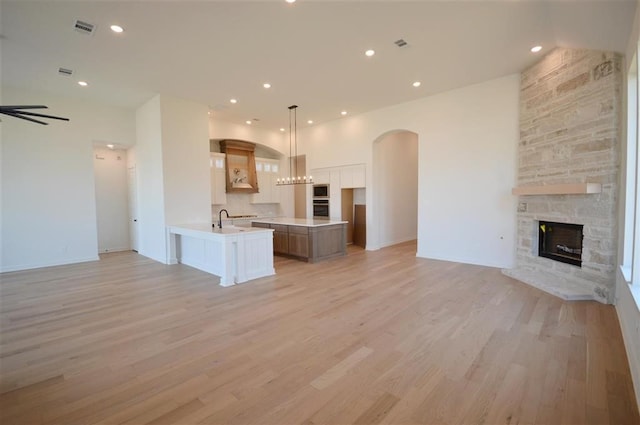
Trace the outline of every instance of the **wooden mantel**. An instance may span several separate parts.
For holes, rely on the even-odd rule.
[[[573,184],[554,184],[542,185],[520,186],[512,189],[512,195],[554,195],[577,194],[592,194],[601,193],[602,187],[600,183],[575,183]]]

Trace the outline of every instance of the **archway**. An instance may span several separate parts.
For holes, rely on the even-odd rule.
[[[411,240],[417,239],[418,199],[418,134],[405,130],[394,130],[383,134],[373,142],[373,165],[372,210],[370,214],[371,229],[368,238],[371,242],[367,249],[376,249]]]

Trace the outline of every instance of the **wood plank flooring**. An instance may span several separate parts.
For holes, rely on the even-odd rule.
[[[373,252],[350,248],[348,256],[313,265],[276,257],[276,275],[228,288],[218,287],[216,277],[182,265],[165,266],[131,252],[103,255],[101,261],[0,275],[0,424],[578,424],[640,424],[623,343],[614,307],[592,302],[565,302],[502,275],[498,269],[415,258],[416,243],[405,243]]]

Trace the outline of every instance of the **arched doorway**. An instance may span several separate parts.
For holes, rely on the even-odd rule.
[[[373,184],[371,220],[373,224],[369,238],[372,242],[368,249],[376,249],[411,240],[417,239],[418,195],[418,134],[405,130],[395,130],[383,134],[373,142]]]

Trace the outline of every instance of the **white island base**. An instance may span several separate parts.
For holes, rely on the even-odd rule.
[[[169,263],[174,264],[181,263],[215,275],[220,277],[220,285],[226,287],[258,278],[275,274],[273,263],[273,230],[258,228],[240,228],[232,226],[220,229],[213,229],[210,223],[167,226],[169,245]]]

